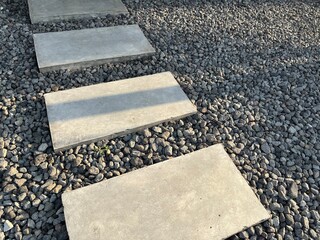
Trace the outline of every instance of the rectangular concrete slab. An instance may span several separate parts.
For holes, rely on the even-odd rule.
[[[59,32],[54,32],[34,34],[34,40],[35,48],[39,69],[42,72],[64,69],[72,69],[114,62],[134,59],[146,56],[152,55],[155,51],[142,32],[138,25],[126,25],[120,26],[69,31]]]
[[[259,201],[225,151],[222,145],[218,144],[192,153],[122,175],[99,183],[63,194],[62,198],[68,233],[71,240],[93,239],[100,240],[104,239],[113,240],[166,240],[170,239],[179,240],[213,240],[224,239],[244,229],[268,219],[270,216]]]
[[[120,0],[28,0],[30,18],[32,23],[44,22],[61,20],[78,19],[92,17],[98,17],[108,15],[128,14],[127,8],[125,6]]]
[[[192,104],[170,72],[165,72],[157,74],[84,87],[46,94],[44,96],[46,104],[53,147],[56,151],[65,149],[76,146],[83,143],[88,143],[102,139],[107,139],[133,132],[167,121],[182,118],[192,114],[196,113],[196,107]]]

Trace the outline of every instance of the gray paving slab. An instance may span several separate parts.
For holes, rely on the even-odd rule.
[[[192,104],[170,72],[166,72],[157,74],[129,79],[106,83],[46,94],[44,96],[46,104],[53,147],[56,151],[65,149],[76,146],[83,143],[88,143],[102,139],[109,139],[139,130],[167,121],[182,118],[190,115],[196,113],[196,107]]]
[[[129,60],[151,55],[154,54],[155,50],[148,41],[141,30],[138,25],[125,25],[121,26],[76,30],[60,32],[54,32],[34,34],[34,40],[35,48],[39,69],[42,72],[64,69],[73,69],[95,65],[98,65],[113,62]]]
[[[32,23],[44,22],[62,20],[76,19],[92,17],[98,17],[108,15],[128,14],[128,11],[124,4],[119,0],[28,0],[29,12],[30,17]]]
[[[93,239],[100,240],[104,239],[115,240],[166,240],[170,239],[181,240],[213,240],[224,239],[244,229],[268,219],[270,216],[259,201],[226,152],[221,143],[198,151],[141,169],[89,186],[69,192],[63,193],[62,198],[68,234],[71,240]]]

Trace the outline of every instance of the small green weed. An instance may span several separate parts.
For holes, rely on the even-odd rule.
[[[111,153],[110,148],[106,145],[101,147],[96,147],[96,148],[95,150],[101,155],[105,155],[103,154],[110,155]]]

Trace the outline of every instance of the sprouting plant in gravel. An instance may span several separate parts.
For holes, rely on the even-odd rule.
[[[111,153],[109,146],[106,145],[101,147],[96,147],[95,150],[97,152],[101,155],[110,155]]]

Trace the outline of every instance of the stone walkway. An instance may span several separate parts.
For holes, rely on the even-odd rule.
[[[111,239],[154,239],[158,240],[171,239],[223,239],[270,217],[223,149],[221,144],[192,153],[94,185],[64,194],[63,199],[68,230],[70,239],[104,239],[106,235]],[[107,83],[47,94],[45,97],[53,145],[56,151],[106,138],[110,138],[155,125],[161,122],[193,114],[196,110],[171,74],[167,72],[148,76]],[[115,61],[122,61],[152,54],[154,50],[137,25],[131,25],[53,33],[34,34],[35,47],[40,71],[47,71],[78,68]],[[83,3],[79,8],[73,8],[72,1],[67,2],[67,7],[62,11],[62,6],[58,4],[48,10],[51,3],[46,2],[37,9],[33,1],[29,0],[30,12],[32,22],[69,18],[67,12],[73,12],[72,17],[98,16],[100,14],[113,14],[105,9],[98,13],[96,4]],[[115,10],[114,14],[126,11],[118,1],[121,11]]]

